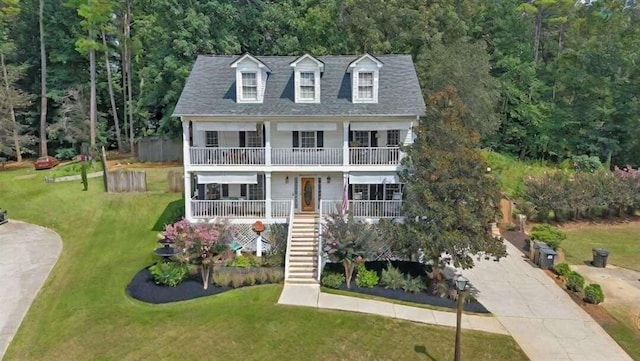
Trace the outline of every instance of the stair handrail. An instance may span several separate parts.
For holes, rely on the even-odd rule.
[[[322,268],[321,270],[322,264],[322,258],[323,238],[322,233],[323,235],[323,217],[324,219],[323,212],[324,204],[325,200],[320,200],[320,209],[317,228],[318,230],[318,236],[317,259],[317,272],[316,279],[319,283],[321,279]]]
[[[290,267],[290,257],[292,238],[292,234],[294,219],[294,200],[291,200],[288,229],[287,242],[285,260],[285,281],[289,279]]]

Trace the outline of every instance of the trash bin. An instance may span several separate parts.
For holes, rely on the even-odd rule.
[[[609,256],[609,251],[606,250],[601,248],[594,248],[592,249],[593,255],[592,265],[595,267],[601,268],[605,268],[607,264],[608,254]]]
[[[557,253],[550,247],[542,247],[539,249],[538,266],[543,269],[548,269],[553,267]]]
[[[530,244],[530,259],[534,262],[532,263],[538,264],[539,252],[540,248],[543,247],[547,247],[549,246],[545,243],[541,241],[536,240],[532,240]]]

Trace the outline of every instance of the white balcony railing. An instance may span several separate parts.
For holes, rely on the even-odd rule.
[[[391,165],[400,164],[401,154],[399,147],[378,147],[374,148],[349,148],[349,164],[354,165]]]
[[[221,217],[242,218],[266,218],[266,203],[270,202],[272,209],[272,218],[285,218],[289,217],[291,200],[273,200],[269,201],[263,200],[191,200],[192,217],[196,219]]]
[[[190,165],[261,165],[265,164],[265,148],[259,147],[190,147]]]
[[[343,163],[342,148],[273,148],[271,159],[273,165],[342,165]]]
[[[374,219],[385,218],[394,218],[402,216],[402,200],[349,200],[349,213],[355,218],[370,218]],[[324,217],[330,214],[338,213],[343,206],[341,200],[322,200],[320,214]]]

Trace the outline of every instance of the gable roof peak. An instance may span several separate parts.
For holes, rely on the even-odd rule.
[[[375,63],[377,67],[377,68],[381,68],[384,64],[384,63],[374,56],[366,52],[365,53],[351,62],[348,66],[348,68],[353,68],[357,66],[357,64],[363,60],[367,59]]]
[[[243,61],[243,60],[248,59],[252,61],[257,64],[259,68],[263,68],[267,70],[269,72],[271,72],[271,69],[263,62],[256,57],[247,52],[235,59],[230,65],[233,68],[237,68],[238,64]]]
[[[315,62],[320,69],[322,71],[324,67],[324,62],[307,53],[304,53],[304,54],[300,56],[294,60],[290,63],[290,66],[294,68],[298,65],[298,63],[306,59],[310,59],[311,61]]]

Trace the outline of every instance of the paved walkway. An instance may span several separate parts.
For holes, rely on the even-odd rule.
[[[365,313],[378,315],[422,323],[454,327],[456,326],[456,312],[445,312],[396,304],[374,300],[324,293],[320,292],[320,285],[299,285],[285,284],[278,303],[281,304],[321,308]],[[499,323],[495,317],[463,314],[462,319],[462,328],[508,335],[508,331]]]
[[[62,250],[62,240],[58,234],[46,228],[12,220],[0,227],[0,356],[1,360],[32,302],[45,281],[56,262]]]
[[[532,361],[566,360],[595,361],[628,361],[632,360],[613,339],[550,278],[541,270],[531,265],[513,245],[506,241],[509,256],[497,262],[482,260],[473,269],[465,270],[464,274],[478,291],[478,300],[497,317]]]

